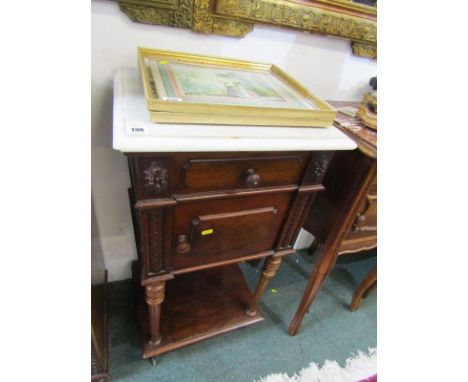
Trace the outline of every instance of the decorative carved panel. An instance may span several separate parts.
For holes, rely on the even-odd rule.
[[[208,0],[194,0],[193,23],[193,30],[197,32],[206,33],[213,33],[217,34],[237,37],[241,37],[253,30],[253,23],[234,20],[227,18],[220,18],[211,13],[211,7],[212,1]]]
[[[120,9],[128,15],[133,21],[150,24],[158,24],[186,28],[202,33],[212,33],[237,37],[242,37],[253,29],[254,23],[259,22],[281,26],[297,28],[303,30],[346,38],[352,41],[353,54],[376,59],[377,23],[377,8],[360,4],[347,0],[199,0],[119,0]]]
[[[146,1],[134,0],[128,1],[119,1],[120,9],[130,17],[133,21],[148,24],[161,24],[175,27],[192,28],[192,22],[193,4],[194,0],[148,0]]]
[[[253,29],[253,24],[249,22],[243,22],[224,18],[220,18],[210,12],[210,0],[170,0],[166,1],[148,0],[119,0],[120,9],[130,17],[133,21],[148,24],[158,24],[191,29],[196,32],[205,33],[213,33],[223,35],[238,37],[242,37]]]
[[[288,228],[282,239],[280,244],[280,248],[286,248],[292,246],[296,231],[298,230],[298,226],[302,217],[305,212],[306,207],[310,197],[310,193],[303,193],[299,194],[295,201],[293,208],[290,215],[288,224]]]
[[[299,2],[287,0],[217,0],[215,7],[216,13],[221,15],[262,22],[283,26],[288,26],[305,30],[343,37],[359,41],[372,42],[376,42],[376,25],[375,20],[370,20],[365,17],[356,16],[354,12],[350,14],[349,12],[338,13],[336,9],[330,8],[317,7],[313,2]],[[324,2],[324,4],[329,3],[335,5],[332,1]]]
[[[149,262],[149,271],[152,273],[157,273],[163,270],[163,213],[161,209],[157,209],[157,210],[149,212],[148,217],[148,222]]]

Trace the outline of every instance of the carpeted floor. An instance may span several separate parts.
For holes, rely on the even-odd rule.
[[[140,343],[135,311],[132,284],[129,280],[109,284],[109,355],[110,381],[143,382],[189,381],[194,382],[252,382],[272,373],[284,372],[291,375],[313,362],[321,364],[326,360],[336,360],[341,364],[354,352],[376,346],[377,294],[374,290],[355,313],[348,309],[354,289],[375,264],[376,257],[366,257],[354,262],[343,261],[338,264],[326,282],[310,311],[305,317],[299,333],[294,338],[287,335],[287,329],[300,300],[314,260],[306,254],[298,253],[284,260],[276,276],[272,281],[262,300],[261,307],[265,317],[264,321],[252,326],[188,346],[160,356],[156,367],[141,358]],[[254,268],[244,263],[242,269],[252,290],[257,282],[261,266]]]

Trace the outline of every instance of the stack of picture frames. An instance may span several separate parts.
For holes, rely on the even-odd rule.
[[[313,94],[288,75],[272,64],[261,63],[214,57],[142,48],[138,48],[140,70],[148,108],[153,122],[168,123],[252,125],[310,127],[331,127],[337,111],[329,104]]]
[[[188,29],[198,33],[215,34],[240,38],[251,32],[255,24],[266,24],[344,38],[350,40],[353,53],[358,56],[373,59],[377,58],[377,0],[118,0],[120,9],[134,21],[140,23],[169,26]]]

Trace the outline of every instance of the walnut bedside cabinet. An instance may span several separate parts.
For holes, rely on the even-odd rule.
[[[133,271],[139,292],[139,318],[143,357],[154,360],[155,356],[204,339],[256,323],[264,319],[257,307],[270,279],[274,276],[283,256],[293,253],[293,244],[316,194],[325,189],[321,183],[335,150],[353,150],[357,144],[336,128],[298,128],[165,124],[151,124],[138,71],[134,69],[123,69],[116,73],[114,84],[114,118],[113,147],[127,155],[131,182],[129,192],[138,256]],[[265,264],[255,292],[251,295],[238,264],[242,261],[263,259]]]
[[[289,334],[296,335],[303,318],[335,264],[338,256],[359,252],[377,247],[377,132],[369,129],[351,117],[347,117],[338,113],[336,121],[342,120],[348,123],[347,128],[339,127],[358,144],[358,150],[337,152],[324,179],[325,192],[319,194],[308,214],[304,228],[315,236],[315,240],[311,248],[311,252],[318,252],[310,277],[301,301],[289,328]],[[376,284],[377,272],[376,267],[369,274],[358,288],[351,304],[351,310],[355,310],[358,306],[362,297],[366,296],[370,289]],[[335,101],[327,101],[336,108],[350,106],[357,107],[359,102]]]

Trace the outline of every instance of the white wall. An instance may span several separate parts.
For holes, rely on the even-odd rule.
[[[96,237],[102,249],[110,281],[130,278],[130,263],[136,256],[127,192],[129,185],[128,169],[124,155],[112,149],[112,80],[115,69],[120,67],[137,66],[136,47],[140,46],[221,56],[274,63],[290,74],[315,93],[325,99],[359,100],[367,89],[367,83],[370,77],[376,75],[376,61],[353,56],[348,41],[330,37],[324,37],[303,32],[269,26],[256,26],[253,32],[241,39],[210,35],[201,35],[182,29],[133,23],[119,8],[115,1],[93,0],[92,5],[92,195],[98,235]]]

